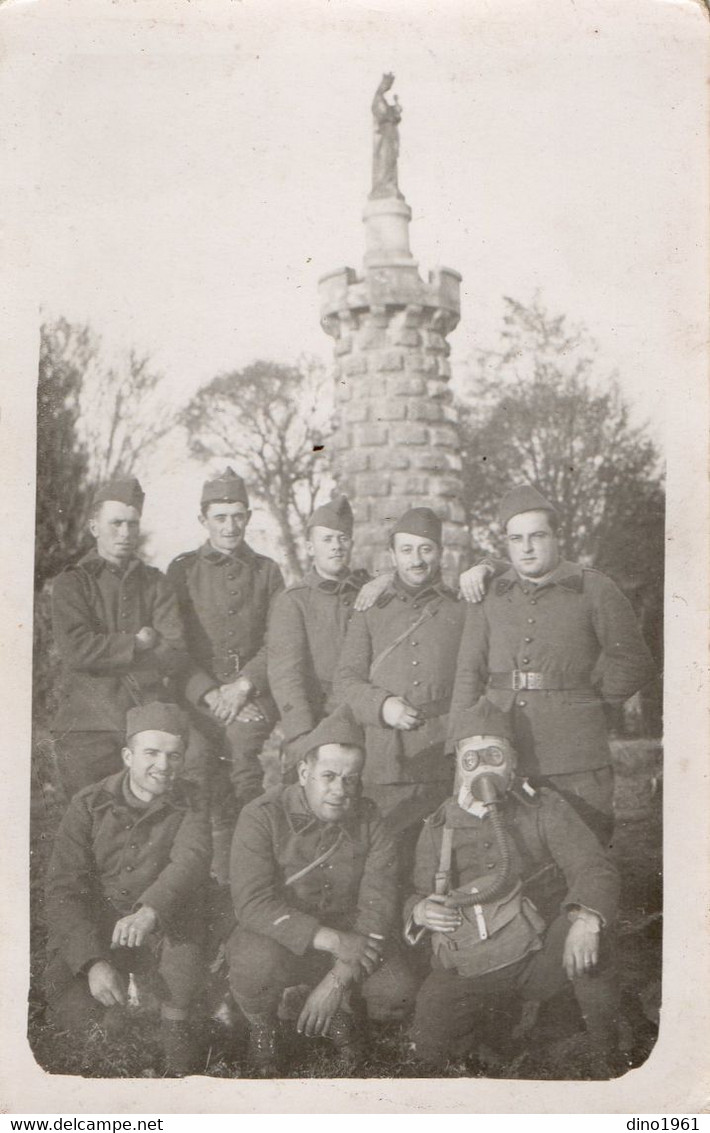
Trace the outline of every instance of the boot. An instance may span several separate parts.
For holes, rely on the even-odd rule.
[[[332,1042],[338,1054],[338,1059],[343,1069],[352,1074],[363,1066],[366,1056],[364,1037],[361,1026],[359,1026],[351,1013],[340,1011],[333,1015],[328,1029],[327,1036]]]
[[[278,1078],[280,1074],[280,1057],[278,1024],[276,1016],[268,1013],[248,1014],[249,1032],[249,1040],[247,1058],[249,1066],[257,1077],[266,1078]]]
[[[197,1052],[192,1024],[184,1020],[162,1018],[160,1027],[161,1043],[163,1049],[167,1076],[172,1077],[183,1077],[196,1072],[197,1068]]]

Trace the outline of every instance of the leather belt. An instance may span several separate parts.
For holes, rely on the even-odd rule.
[[[545,672],[521,670],[516,669],[510,672],[500,673],[490,673],[488,683],[488,688],[518,691],[544,690],[549,691],[592,690],[589,674],[565,674],[553,671]]]

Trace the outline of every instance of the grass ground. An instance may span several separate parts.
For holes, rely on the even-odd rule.
[[[612,850],[622,876],[622,912],[619,930],[619,949],[622,990],[622,1049],[619,1073],[645,1062],[655,1042],[660,1006],[661,970],[662,849],[661,746],[653,740],[614,741],[616,833]],[[160,1077],[163,1073],[155,1004],[146,999],[118,1012],[110,1039],[97,1028],[79,1042],[54,1029],[46,1020],[41,984],[46,942],[42,892],[44,872],[64,803],[56,786],[49,737],[40,730],[35,737],[34,764],[31,799],[31,867],[32,947],[28,1029],[30,1044],[38,1062],[47,1072],[97,1078]],[[589,1079],[608,1076],[588,1047],[575,1001],[570,993],[543,1007],[535,1026],[523,1042],[504,1051],[488,1044],[464,1062],[452,1063],[441,1076],[538,1079]],[[226,990],[222,973],[214,974],[201,1026],[203,1054],[201,1074],[222,1079],[245,1077],[245,1034],[241,1018],[212,1017]],[[371,1025],[368,1062],[357,1076],[406,1078],[423,1076],[409,1051],[405,1027],[395,1024]],[[286,1078],[343,1077],[343,1073],[327,1041],[299,1039],[285,1022],[282,1037],[288,1053]]]

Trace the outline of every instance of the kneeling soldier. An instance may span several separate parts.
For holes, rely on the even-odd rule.
[[[610,1069],[616,1061],[618,989],[607,931],[616,916],[619,882],[615,866],[592,832],[564,799],[546,788],[537,792],[515,777],[516,762],[509,719],[484,698],[452,721],[457,757],[455,792],[427,821],[416,850],[415,893],[405,905],[405,936],[413,944],[428,932],[432,947],[431,972],[418,993],[412,1032],[417,1058],[435,1066],[467,1053],[480,1039],[484,1013],[492,1007],[502,1020],[507,997],[534,1003],[550,999],[571,981],[594,1051]],[[553,860],[564,872],[568,888],[560,913],[547,928],[534,905],[524,895],[522,882],[535,866]]]
[[[363,735],[346,709],[340,708],[304,739],[296,784],[275,788],[243,808],[236,829],[231,858],[231,883],[238,925],[229,941],[230,981],[234,997],[250,1025],[250,1064],[262,1076],[278,1076],[277,1010],[285,988],[307,984],[311,989],[298,1019],[297,1030],[309,1036],[326,1035],[334,1042],[346,1066],[357,1066],[363,1054],[361,1032],[350,1001],[361,993],[371,1018],[401,1017],[413,998],[411,981],[402,956],[387,947],[399,918],[395,849],[373,802],[359,795],[364,758]]]
[[[46,908],[49,932],[49,958],[45,979],[50,1012],[61,1028],[79,1032],[106,1015],[104,1009],[126,1004],[128,975],[150,974],[161,1001],[161,1032],[169,1075],[188,1074],[194,1067],[194,1044],[189,1018],[191,1005],[202,983],[203,961],[201,942],[200,890],[208,881],[211,850],[209,819],[197,785],[178,777],[183,766],[188,720],[176,705],[154,702],[127,712],[127,741],[122,754],[126,769],[76,793],[58,829],[48,872]]]

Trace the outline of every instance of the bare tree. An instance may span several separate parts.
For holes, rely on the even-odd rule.
[[[150,357],[131,349],[114,365],[108,367],[101,357],[100,340],[96,337],[94,355],[84,374],[80,402],[79,433],[87,451],[91,479],[94,483],[139,472],[143,461],[152,453],[156,446],[176,425],[176,411],[162,396],[163,375],[152,368]]]
[[[191,452],[206,461],[221,456],[230,461],[245,478],[254,497],[262,502],[277,524],[289,575],[297,578],[303,571],[303,544],[307,519],[328,475],[324,443],[330,431],[331,395],[323,366],[317,360],[304,358],[292,366],[260,360],[242,369],[218,376],[197,392],[181,415],[181,421],[187,430]]]

